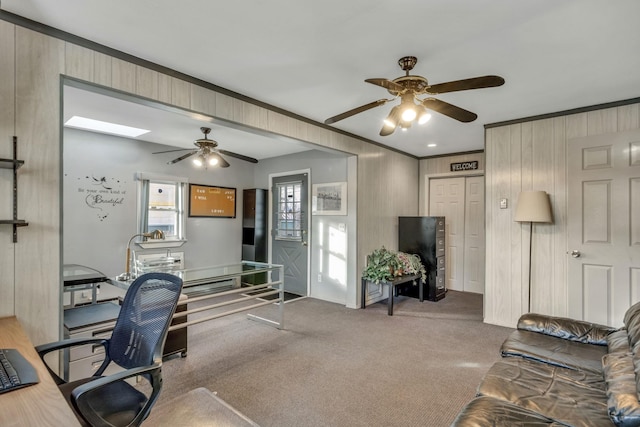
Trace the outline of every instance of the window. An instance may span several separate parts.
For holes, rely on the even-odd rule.
[[[302,241],[301,222],[301,182],[291,182],[289,183],[280,183],[276,184],[276,190],[278,195],[277,210],[276,214],[278,219],[276,238],[278,240],[291,240]]]
[[[165,241],[182,241],[186,240],[185,229],[185,215],[184,206],[185,182],[178,178],[173,180],[166,178],[161,179],[149,177],[143,177],[141,180],[141,192],[139,214],[140,219],[139,228],[139,233],[148,233],[158,229],[163,232],[165,236]]]

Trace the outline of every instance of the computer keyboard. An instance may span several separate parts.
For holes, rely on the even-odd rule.
[[[20,352],[15,349],[0,349],[0,394],[6,392],[38,383],[39,379],[37,374],[31,363],[24,358]]]

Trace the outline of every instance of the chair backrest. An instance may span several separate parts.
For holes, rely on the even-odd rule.
[[[126,369],[148,365],[161,360],[164,343],[171,320],[176,308],[182,287],[182,279],[173,275],[165,273],[148,273],[140,276],[131,284],[124,298],[117,321],[113,330],[108,349],[108,355],[111,360]]]

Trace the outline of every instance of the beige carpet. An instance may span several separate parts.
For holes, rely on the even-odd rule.
[[[482,323],[482,295],[448,292],[446,298],[437,302],[419,302],[416,298],[398,297],[393,316],[388,316],[385,301],[357,310],[310,298],[293,301],[285,305],[285,330],[279,330],[247,319],[245,314],[237,314],[190,327],[188,357],[170,359],[164,363],[164,388],[158,404],[163,404],[175,396],[198,387],[207,388],[263,427],[320,426],[448,426],[460,409],[472,398],[483,375],[499,357],[499,346],[512,330]],[[275,305],[257,309],[254,313],[268,317],[276,316]]]

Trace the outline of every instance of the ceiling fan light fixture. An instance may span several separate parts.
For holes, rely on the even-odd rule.
[[[218,158],[214,156],[210,156],[208,160],[208,164],[211,166],[216,166],[219,162]]]
[[[430,120],[432,116],[431,115],[424,106],[419,106],[420,111],[417,116],[417,120],[419,125],[422,125],[426,123]]]
[[[501,86],[505,83],[504,78],[494,75],[488,75],[436,84],[430,84],[425,77],[409,74],[417,62],[417,58],[413,56],[405,56],[398,61],[398,65],[405,71],[405,75],[391,80],[383,78],[373,78],[365,79],[366,82],[386,89],[395,98],[389,99],[381,99],[365,104],[329,118],[325,120],[324,124],[331,124],[382,105],[398,97],[400,98],[400,105],[395,107],[386,119],[379,136],[390,136],[399,125],[403,130],[409,128],[414,120],[421,124],[426,123],[432,115],[423,110],[427,104],[430,111],[434,111],[464,123],[468,123],[477,119],[477,114],[435,98],[420,99],[424,95],[436,95],[445,93]],[[397,109],[397,117],[394,121],[393,111]]]
[[[385,127],[386,127],[390,129],[394,129],[397,127],[399,120],[399,114],[400,106],[394,106],[387,117],[388,118],[385,118],[383,122]]]
[[[397,126],[397,122],[392,119],[391,117],[388,117],[383,120],[383,122],[384,126],[388,128],[394,128]]]
[[[414,97],[413,93],[400,94],[401,98],[400,110],[401,112],[400,116],[402,122],[410,123],[415,119],[418,114],[417,109],[418,106],[414,103]]]
[[[407,105],[403,110],[401,116],[403,122],[411,122],[416,118],[417,114],[416,110],[415,109],[415,105]]]
[[[412,122],[410,121],[404,122],[406,121],[401,121],[399,124],[400,129],[403,131],[407,131],[411,126]]]
[[[193,159],[193,164],[197,167],[202,167],[205,162],[205,157],[201,154],[199,155]]]

